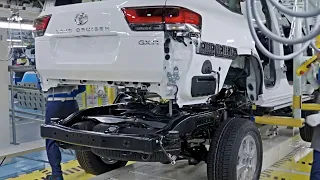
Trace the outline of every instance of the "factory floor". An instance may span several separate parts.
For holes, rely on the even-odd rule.
[[[41,152],[36,152],[14,158],[9,161],[5,164],[0,167],[0,179],[20,179],[29,180],[40,179],[45,176],[47,171],[43,172],[45,169],[49,167],[47,156],[45,151],[39,151]],[[62,161],[65,164],[62,166],[70,166],[71,163],[73,167],[77,167],[73,164],[78,162],[76,160],[75,162],[75,157],[70,151],[68,152],[63,152]],[[22,177],[18,178],[16,178],[20,176]]]
[[[187,162],[179,162],[174,166],[168,165],[164,165],[157,163],[135,163],[121,169],[98,176],[87,174],[83,171],[73,156],[65,154],[63,156],[63,168],[65,180],[87,180],[91,179],[112,180],[178,180],[182,179],[189,180],[206,180],[206,168],[205,164],[200,164],[195,167],[187,165]],[[312,152],[307,148],[299,148],[284,158],[262,172],[260,180],[308,180],[312,162]],[[17,180],[38,180],[43,179],[46,175],[50,173],[50,169],[47,163],[41,161],[46,160],[45,156],[45,152],[40,152],[38,153],[34,153],[27,156],[36,159],[32,160],[21,158],[17,158],[15,163],[10,164],[0,167],[0,172],[1,176],[0,179]],[[4,173],[11,174],[11,178],[6,178]],[[19,176],[13,176],[13,173],[19,174],[26,173]]]
[[[188,180],[207,180],[206,173],[206,165],[202,163],[196,166],[189,166],[187,162],[185,161],[178,162],[175,166],[169,165],[165,165],[158,163],[138,163],[130,162],[127,166],[99,176],[95,176],[85,173],[76,160],[73,151],[63,151],[63,169],[65,180],[90,180],[88,179],[106,180],[179,180],[183,179]],[[264,148],[264,153],[263,170],[260,180],[308,180],[312,162],[312,151],[309,147],[308,143],[303,142],[299,139],[299,135],[291,136],[283,134],[277,137],[272,139],[263,140]],[[9,160],[0,167],[0,180],[38,180],[42,179],[48,174],[50,174],[50,170],[45,151],[40,151],[17,157]],[[29,127],[28,124],[21,124],[24,128]]]

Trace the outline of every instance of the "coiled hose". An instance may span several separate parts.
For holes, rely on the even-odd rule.
[[[320,8],[318,4],[316,10],[308,11],[309,0],[304,0],[304,12],[297,11],[293,10],[293,11],[284,6],[276,0],[260,0],[263,1],[269,1],[271,5],[272,5],[281,12],[295,18],[304,18],[307,28],[307,32],[305,36],[301,37],[295,37],[295,39],[291,39],[279,36],[271,31],[263,24],[258,12],[258,8],[256,6],[255,0],[246,0],[246,9],[247,19],[250,31],[253,38],[256,44],[256,45],[263,54],[268,57],[275,60],[290,60],[302,53],[310,46],[316,51],[320,53],[320,48],[319,50],[314,42],[315,38],[320,35]],[[271,39],[280,43],[289,45],[300,44],[302,43],[302,48],[290,54],[282,56],[283,55],[277,55],[272,53],[263,46],[258,37],[254,28],[254,21],[258,27],[261,31],[264,34]],[[316,22],[311,32],[309,28],[310,27],[307,18],[311,18],[316,16]],[[298,0],[294,0],[294,6],[297,8]],[[276,12],[273,10],[269,9],[270,12]]]

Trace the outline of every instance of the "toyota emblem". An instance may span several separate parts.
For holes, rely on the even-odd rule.
[[[75,19],[75,23],[78,25],[83,25],[87,23],[88,21],[88,15],[84,13],[80,13],[76,15]]]

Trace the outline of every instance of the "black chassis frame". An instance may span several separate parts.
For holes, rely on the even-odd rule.
[[[126,152],[133,152],[145,154],[152,154],[158,152],[164,152],[171,149],[177,149],[182,152],[182,142],[183,140],[187,141],[195,138],[199,132],[207,132],[208,137],[200,136],[205,139],[209,139],[212,130],[218,122],[222,120],[223,110],[216,109],[216,110],[200,108],[193,113],[186,112],[181,114],[180,116],[169,121],[163,128],[152,134],[122,134],[118,133],[114,134],[105,134],[105,133],[82,130],[71,128],[71,125],[81,121],[85,121],[83,117],[97,115],[110,115],[112,111],[118,108],[118,104],[114,104],[112,105],[84,109],[74,113],[65,119],[60,119],[50,124],[43,124],[41,127],[41,136],[46,139],[51,139],[56,140],[61,147],[66,149],[87,150],[93,148]],[[100,124],[104,122],[96,122]]]

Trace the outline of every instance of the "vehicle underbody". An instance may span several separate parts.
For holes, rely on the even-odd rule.
[[[208,104],[199,105],[180,108],[171,101],[163,102],[147,99],[148,94],[143,92],[137,93],[120,93],[116,100],[117,101],[121,100],[126,102],[105,106],[86,109],[77,112],[65,119],[55,121],[52,125],[42,125],[42,137],[59,140],[60,147],[79,150],[90,151],[103,158],[125,161],[161,162],[165,163],[170,162],[174,164],[176,160],[183,159],[188,159],[191,164],[196,164],[202,161],[206,161],[207,155],[207,151],[205,144],[212,140],[211,136],[220,123],[229,116],[235,113],[237,107],[237,114],[246,115],[245,109],[248,109],[248,105],[244,96],[239,92],[234,89],[225,90],[217,96],[211,98]],[[239,107],[243,106],[243,111]]]

